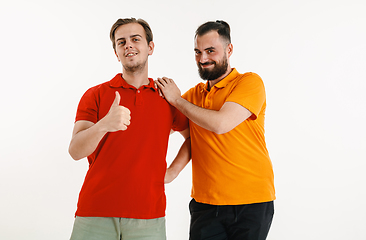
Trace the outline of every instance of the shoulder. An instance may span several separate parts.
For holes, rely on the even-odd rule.
[[[110,88],[111,87],[111,83],[113,80],[114,79],[107,81],[103,83],[96,85],[88,89],[88,91],[92,91],[96,92],[97,91],[101,91],[107,88]]]
[[[265,87],[261,77],[257,74],[252,72],[247,72],[243,74],[239,74],[232,84],[230,93],[230,97],[238,97],[242,99],[250,97],[251,98],[255,96],[260,96],[264,97],[265,95]]]
[[[243,74],[239,74],[240,77],[238,79],[241,81],[245,80],[248,81],[255,81],[262,82],[262,78],[256,73],[252,72],[247,72]]]
[[[89,88],[84,94],[84,96],[95,96],[99,95],[107,90],[111,88],[111,83],[113,80],[114,79],[107,81],[102,83]]]
[[[183,98],[187,98],[186,99],[191,96],[196,95],[198,92],[199,94],[205,89],[206,85],[206,84],[201,82],[199,83],[195,86],[191,88],[185,93],[183,94]]]
[[[188,90],[189,91],[199,91],[203,90],[206,86],[206,84],[202,82],[199,83],[195,86]]]
[[[243,74],[239,74],[239,75],[235,82],[236,85],[240,85],[246,88],[249,87],[259,87],[263,88],[264,86],[264,84],[262,78],[257,74],[253,72],[247,72]]]

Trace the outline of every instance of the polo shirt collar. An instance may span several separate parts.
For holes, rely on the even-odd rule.
[[[225,87],[240,74],[238,72],[234,67],[231,72],[223,79],[219,82],[214,85],[214,87],[219,88],[223,88]],[[208,84],[207,82],[206,84]]]
[[[121,73],[119,73],[109,82],[111,87],[118,88],[120,87],[125,88],[136,89],[135,87],[127,83],[123,78]],[[141,86],[145,88],[150,88],[155,91],[157,91],[157,89],[155,88],[153,79],[149,78],[149,83],[150,84]]]

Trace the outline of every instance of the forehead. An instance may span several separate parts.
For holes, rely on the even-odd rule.
[[[122,38],[128,38],[132,36],[139,35],[143,37],[144,38],[146,38],[146,34],[144,29],[140,24],[136,23],[129,23],[118,27],[115,32],[115,38],[116,40]]]
[[[201,36],[197,36],[195,39],[195,48],[200,49],[205,49],[209,47],[216,47],[214,48],[222,47],[223,45],[223,41],[219,34],[218,35],[217,31],[211,31]]]

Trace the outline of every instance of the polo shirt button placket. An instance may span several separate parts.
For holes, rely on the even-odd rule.
[[[205,108],[210,109],[211,105],[211,101],[210,98],[211,100],[210,94],[211,96],[210,92],[209,92],[206,97],[205,102]]]
[[[141,92],[142,91],[138,90],[136,92],[136,105],[142,105],[142,99]]]

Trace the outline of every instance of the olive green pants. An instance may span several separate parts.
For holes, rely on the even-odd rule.
[[[166,235],[165,218],[147,219],[116,218],[106,217],[76,217],[74,224],[73,231],[70,240],[166,240]]]

